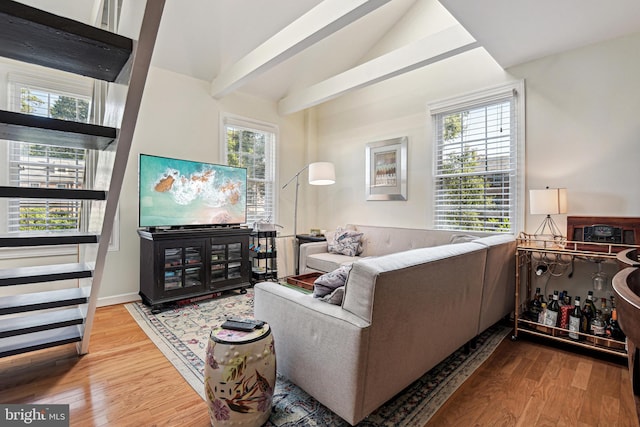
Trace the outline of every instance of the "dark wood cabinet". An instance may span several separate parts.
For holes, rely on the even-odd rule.
[[[201,297],[226,290],[237,289],[245,290],[251,283],[251,265],[249,257],[249,237],[251,230],[244,228],[214,228],[210,229],[161,230],[157,231],[137,230],[140,237],[140,294],[145,304],[149,305],[155,310],[159,310],[162,304],[192,298]]]

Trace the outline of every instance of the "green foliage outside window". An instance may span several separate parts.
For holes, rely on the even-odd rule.
[[[21,231],[27,231],[66,230],[75,230],[78,226],[76,217],[69,215],[68,209],[53,209],[42,207],[27,207],[20,208],[20,214],[19,227]]]
[[[491,211],[501,211],[500,207],[495,201],[495,197],[491,195],[491,185],[486,169],[487,162],[485,158],[480,156],[477,151],[469,148],[461,143],[462,151],[457,150],[443,158],[441,168],[438,173],[441,177],[439,183],[441,195],[440,204],[444,206],[452,206],[451,210],[442,213],[442,218],[451,229],[481,231],[498,229],[508,231],[510,227],[509,218],[499,216],[493,217],[489,216]],[[466,125],[467,111],[444,116],[443,137],[444,145],[461,142]]]
[[[21,87],[20,112],[63,120],[88,123],[89,111],[89,102],[84,99],[61,95],[57,96],[52,93]],[[74,230],[78,229],[79,223],[78,210],[80,205],[79,201],[68,202],[63,206],[34,206],[30,201],[20,201],[18,227],[19,231]],[[60,169],[64,169],[64,165],[70,161],[76,167],[83,167],[87,150],[31,143],[24,143],[24,154],[46,164],[53,164],[50,159],[63,159]],[[70,176],[56,185],[63,184],[70,187],[80,187],[84,171],[80,170],[79,174]],[[54,184],[42,177],[43,181],[36,184],[45,187]],[[32,185],[31,182],[20,182],[20,185]],[[75,182],[66,182],[71,179]]]

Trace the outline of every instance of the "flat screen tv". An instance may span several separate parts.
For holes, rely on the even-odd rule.
[[[147,228],[162,227],[193,227],[242,224],[246,222],[246,204],[247,170],[243,168],[143,154],[139,154],[139,226]]]

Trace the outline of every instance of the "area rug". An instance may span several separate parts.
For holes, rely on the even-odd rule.
[[[218,298],[170,308],[157,314],[152,314],[150,308],[139,302],[125,305],[127,309],[139,325],[194,389],[204,399],[204,362],[209,334],[212,327],[223,322],[227,316],[253,317],[253,289],[248,289],[247,293],[231,292]],[[451,395],[491,354],[511,329],[505,326],[496,325],[485,332],[478,338],[476,348],[468,354],[461,348],[357,425],[363,427],[393,426],[422,427]],[[274,410],[266,426],[274,427],[311,426],[350,426],[346,422],[282,376],[278,374],[273,399]]]

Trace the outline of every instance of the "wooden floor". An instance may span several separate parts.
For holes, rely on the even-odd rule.
[[[90,345],[90,353],[82,357],[75,357],[75,346],[68,346],[0,359],[0,403],[69,404],[71,426],[210,426],[206,404],[173,367],[141,330],[122,305],[98,308]],[[625,426],[638,427],[626,366],[621,363],[581,354],[522,339],[516,342],[505,340],[488,360],[445,404],[427,426]]]

